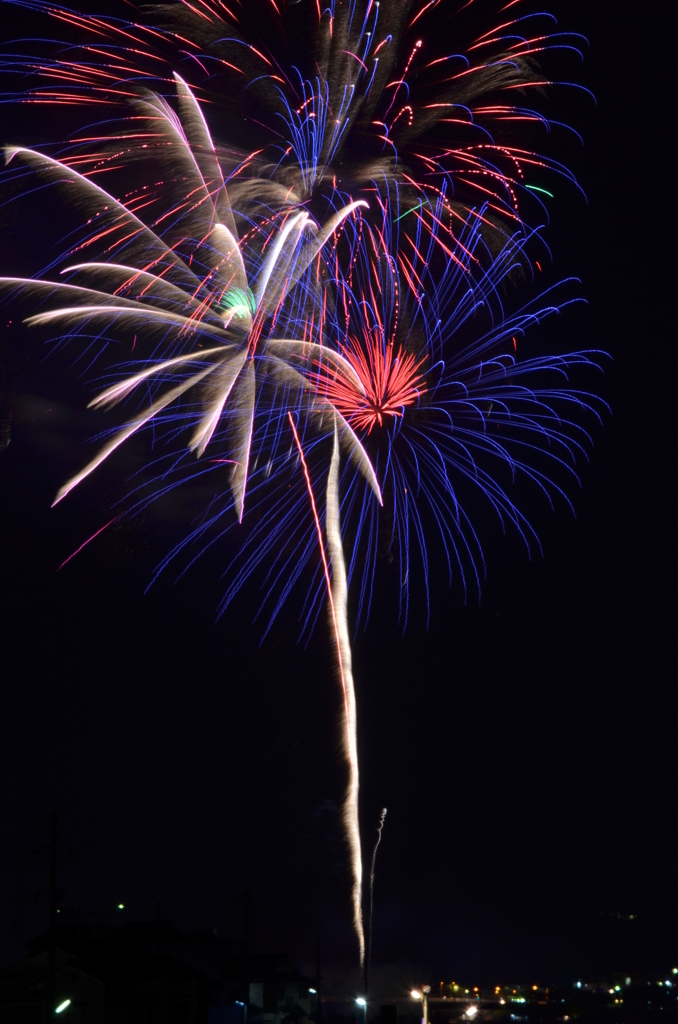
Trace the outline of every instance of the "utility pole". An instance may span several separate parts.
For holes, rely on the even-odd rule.
[[[431,989],[430,985],[425,985],[421,987],[423,996],[422,1000],[423,1006],[423,1024],[428,1024],[428,999]]]
[[[320,945],[319,936],[316,941],[316,1024],[320,1024],[322,1016],[321,991],[321,968]]]
[[[421,1024],[428,1024],[428,998],[432,988],[428,985],[423,985],[421,991],[417,990],[412,990],[411,995],[414,999],[421,1000],[422,1004],[422,1013]]]
[[[53,1018],[55,998],[56,950],[57,900],[57,863],[58,847],[57,824],[57,813],[53,812],[51,822],[50,850],[49,889],[48,920],[48,960],[43,1017],[46,1023]]]

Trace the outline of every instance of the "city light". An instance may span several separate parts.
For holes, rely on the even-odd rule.
[[[356,1002],[358,1005],[363,1007],[367,1005],[366,1000],[362,997],[358,997],[357,999],[356,997]]]
[[[71,1005],[71,999],[67,999],[61,1003],[55,1010],[55,1014],[60,1014]]]
[[[478,1010],[477,1006],[473,1005],[467,1008],[465,1015],[467,1018],[472,1019],[477,1014]]]
[[[120,910],[124,910],[125,909],[125,905],[123,903],[119,903],[116,907]]]
[[[313,994],[313,995],[317,994],[317,990],[313,988],[309,988],[308,990],[309,994]]]
[[[411,996],[416,999],[420,999],[422,998],[422,994],[418,991],[416,990],[412,990],[411,992]]]

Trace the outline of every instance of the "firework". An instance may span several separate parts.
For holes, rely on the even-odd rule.
[[[555,84],[579,89],[571,83],[552,83],[539,64],[554,50],[581,58],[582,36],[558,31],[553,15],[534,12],[524,0],[502,7],[479,24],[473,5],[422,0],[359,0],[289,3],[279,0],[204,0],[155,5],[139,20],[123,20],[83,13],[39,0],[10,0],[20,6],[45,13],[47,30],[65,33],[68,47],[47,39],[32,44],[40,55],[6,52],[2,65],[6,73],[22,75],[19,102],[92,106],[126,103],[143,84],[163,92],[177,69],[194,88],[200,101],[215,108],[226,145],[218,154],[225,167],[247,163],[249,177],[284,195],[290,188],[297,203],[328,194],[339,185],[353,194],[359,189],[374,189],[383,197],[395,187],[405,210],[422,201],[433,203],[446,184],[445,220],[461,227],[471,209],[484,205],[487,231],[497,235],[495,247],[524,220],[542,219],[544,198],[552,193],[548,181],[574,180],[563,165],[534,149],[537,134],[564,127],[530,106],[529,99]],[[26,88],[26,73],[36,76],[32,87]]]
[[[537,536],[511,494],[520,476],[551,498],[565,491],[546,471],[549,465],[574,479],[573,461],[588,445],[581,418],[599,412],[595,397],[572,389],[564,380],[572,368],[596,363],[593,352],[522,356],[527,330],[560,307],[551,294],[507,316],[500,291],[524,265],[525,240],[521,234],[496,257],[483,244],[482,211],[471,217],[446,262],[436,263],[438,240],[428,232],[424,249],[401,251],[398,208],[382,207],[382,223],[373,229],[359,220],[359,207],[350,203],[306,240],[307,214],[294,208],[272,213],[255,231],[256,243],[243,240],[223,182],[197,173],[195,155],[183,121],[184,139],[161,101],[144,100],[153,107],[155,128],[173,132],[172,160],[191,161],[190,189],[182,177],[180,206],[170,190],[171,220],[157,198],[142,192],[144,208],[156,211],[151,224],[67,164],[26,150],[11,150],[11,165],[17,174],[36,173],[59,189],[74,185],[91,223],[65,256],[66,272],[94,277],[99,289],[47,280],[4,279],[2,288],[52,308],[30,315],[29,324],[66,328],[62,341],[134,331],[155,346],[149,358],[113,367],[114,380],[91,401],[93,406],[133,405],[133,411],[89,463],[60,489],[58,502],[134,434],[151,425],[165,430],[169,451],[152,458],[153,478],[132,487],[130,514],[197,476],[228,472],[228,493],[219,485],[201,522],[160,564],[158,572],[187,552],[190,565],[230,530],[229,517],[243,524],[245,489],[260,516],[239,545],[220,610],[221,614],[247,579],[268,561],[263,607],[269,605],[269,628],[309,566],[312,580],[303,608],[304,629],[310,629],[327,594],[345,705],[344,743],[350,779],[343,811],[352,864],[354,921],[364,961],[355,694],[351,665],[347,587],[352,579],[357,593],[356,623],[367,618],[377,563],[383,556],[396,563],[401,622],[407,623],[410,593],[418,572],[428,600],[430,564],[439,560],[466,582],[469,569],[479,586],[483,554],[473,520],[473,503],[480,494],[503,525],[511,523],[529,546]],[[323,245],[342,223],[345,230],[343,264],[335,246]],[[151,405],[139,408],[137,391],[152,388]],[[106,258],[82,262],[83,253],[93,249]],[[443,548],[444,560],[428,555],[433,544]],[[432,209],[432,232],[441,219],[439,206]],[[342,530],[352,538],[345,557]],[[180,94],[190,104],[190,91],[180,83]],[[411,287],[401,288],[401,274],[410,277]],[[312,572],[321,551],[320,574]],[[324,509],[315,499],[325,490]]]
[[[508,12],[494,31],[472,34],[463,11],[440,3],[357,0],[329,5],[245,2],[157,5],[152,25],[83,15],[39,0],[18,0],[20,6],[42,11],[76,36],[68,51],[45,43],[46,58],[5,55],[4,69],[38,74],[38,83],[16,97],[25,103],[131,104],[106,130],[76,133],[59,157],[20,148],[7,151],[15,180],[34,179],[75,201],[84,222],[67,251],[37,279],[5,278],[0,286],[11,298],[39,307],[26,322],[59,332],[57,345],[85,339],[94,364],[109,363],[91,407],[125,410],[124,422],[107,433],[98,452],[55,496],[58,503],[133,436],[149,431],[154,442],[147,475],[131,485],[129,515],[196,477],[218,481],[201,521],[162,561],[157,572],[187,555],[183,572],[238,524],[242,531],[220,609],[222,615],[246,580],[265,566],[262,608],[269,629],[295,588],[305,587],[301,633],[312,629],[326,596],[345,711],[343,740],[349,779],[343,812],[353,877],[353,919],[363,963],[362,868],[358,814],[359,777],[348,602],[350,583],[356,594],[355,626],[367,620],[378,562],[393,563],[401,624],[407,624],[413,587],[424,590],[426,611],[433,563],[479,588],[484,569],[475,507],[480,496],[502,528],[512,525],[529,549],[539,540],[515,497],[519,482],[532,483],[550,502],[564,494],[590,439],[583,422],[602,408],[595,397],[568,384],[573,369],[598,365],[600,352],[549,354],[536,351],[526,331],[571,301],[550,290],[511,312],[517,281],[531,278],[531,248],[539,236],[525,227],[525,209],[546,191],[525,176],[567,170],[499,137],[506,124],[550,125],[535,111],[505,100],[520,90],[547,85],[534,60],[545,48],[572,47],[572,38],[529,31],[530,17]],[[460,54],[438,50],[435,28],[459,26]],[[201,105],[220,119],[223,145],[214,146]],[[134,334],[129,356],[110,364],[111,345],[120,352]],[[245,498],[258,517],[248,525]]]
[[[486,249],[477,218],[471,217],[450,259],[441,269],[426,251],[402,263],[394,210],[377,231],[349,224],[345,273],[334,264],[336,301],[326,315],[324,334],[342,360],[332,362],[299,345],[289,361],[327,403],[328,413],[303,433],[288,410],[298,464],[281,452],[272,470],[270,462],[256,472],[251,491],[262,519],[245,538],[230,566],[221,615],[246,581],[263,569],[262,613],[268,631],[295,590],[300,597],[302,632],[310,632],[327,597],[345,709],[343,738],[350,778],[343,811],[353,871],[353,908],[362,961],[366,962],[362,917],[355,690],[351,666],[350,618],[358,625],[367,621],[377,570],[393,584],[404,629],[413,604],[424,605],[428,621],[430,583],[436,572],[479,592],[485,570],[481,538],[495,520],[503,532],[512,527],[529,551],[540,542],[519,500],[530,486],[552,505],[578,482],[576,465],[591,444],[586,420],[597,422],[605,406],[595,395],[574,386],[569,377],[598,368],[605,354],[598,351],[544,352],[531,335],[544,320],[578,300],[567,295],[574,282],[564,282],[520,305],[514,279],[526,262],[524,238],[512,239],[497,257]],[[230,530],[224,506],[217,508],[171,552],[160,568],[190,551],[189,566]],[[335,416],[340,413],[356,433],[378,477],[383,508],[354,462],[340,464]],[[417,289],[400,289],[401,271],[418,279]],[[477,283],[468,271],[475,260],[481,271]],[[349,583],[354,598],[349,619]]]
[[[376,502],[353,464],[345,462],[338,480],[342,528],[350,542],[346,552],[347,580],[354,594],[355,624],[367,622],[377,570],[393,582],[403,629],[408,621],[414,592],[429,621],[431,580],[442,575],[449,586],[457,579],[465,593],[480,591],[485,573],[483,538],[495,523],[502,532],[512,529],[529,552],[540,547],[537,532],[521,504],[531,487],[552,508],[558,500],[569,506],[568,490],[579,483],[576,464],[586,458],[591,442],[589,425],[599,422],[606,404],[570,379],[599,370],[606,354],[596,349],[551,353],[539,339],[539,325],[577,302],[576,281],[562,281],[520,302],[527,243],[521,234],[510,240],[497,256],[487,249],[477,217],[471,216],[448,261],[436,263],[432,238],[420,252],[401,251],[396,211],[386,209],[377,231],[365,226],[347,258],[348,271],[336,279],[337,302],[327,316],[325,334],[342,358],[341,370],[299,350],[291,360],[316,392],[353,427],[378,478],[383,504]],[[305,443],[305,454],[316,495],[328,490],[327,468],[333,444],[333,419],[327,416]],[[224,611],[248,575],[264,561],[268,538],[253,533],[236,559],[220,611]],[[295,566],[317,558],[317,547],[291,529],[292,513],[281,512],[280,529],[296,552]],[[318,573],[303,606],[302,633],[313,626],[327,585]],[[270,578],[261,607],[269,629],[292,589],[280,592]],[[417,288],[400,287],[407,273]]]
[[[8,149],[9,163],[20,163],[51,184],[75,186],[80,207],[92,213],[96,228],[64,257],[79,255],[103,243],[106,260],[73,261],[60,272],[96,283],[97,288],[42,280],[2,279],[0,286],[56,305],[27,319],[30,326],[60,324],[71,330],[81,324],[160,334],[163,357],[124,377],[94,397],[89,406],[111,408],[150,384],[156,392],[150,405],[134,414],[86,466],[62,486],[54,502],[60,501],[124,442],[188,395],[194,428],[186,446],[199,457],[204,454],[229,405],[231,486],[239,521],[243,517],[257,390],[257,377],[263,373],[274,382],[308,395],[308,385],[291,363],[300,348],[352,375],[351,366],[334,350],[310,341],[275,335],[270,328],[285,321],[283,336],[298,308],[314,301],[302,278],[330,236],[364,201],[353,202],[336,212],[322,230],[305,213],[288,209],[278,224],[267,224],[268,252],[241,246],[228,196],[204,119],[187,85],[176,76],[181,119],[157,96],[137,102],[134,117],[136,132],[121,136],[123,141],[144,138],[169,153],[174,173],[181,173],[177,195],[170,177],[169,204],[149,228],[134,210],[155,205],[146,191],[137,192],[136,203],[123,204],[68,164],[27,149]],[[374,473],[352,428],[340,415],[342,444],[352,450],[379,494]],[[307,412],[320,414],[327,403],[321,395],[310,395]],[[158,233],[154,230],[171,217],[168,228]]]
[[[98,288],[43,279],[0,278],[1,289],[53,307],[27,317],[28,325],[65,328],[70,336],[102,327],[113,333],[135,330],[146,339],[159,334],[153,357],[97,394],[89,406],[109,409],[122,403],[135,404],[139,391],[153,390],[150,404],[135,411],[85,466],[59,489],[54,505],[62,500],[131,437],[147,427],[180,422],[189,432],[185,448],[199,458],[214,448],[213,465],[229,466],[229,485],[238,523],[242,523],[257,412],[265,433],[286,410],[302,461],[305,457],[290,410],[321,425],[331,412],[334,448],[330,464],[326,529],[332,569],[330,577],[320,533],[345,709],[345,753],[350,777],[344,817],[351,854],[354,921],[363,963],[362,868],[358,822],[358,772],[355,689],[353,684],[338,503],[339,444],[370,481],[377,498],[382,500],[376,476],[357,435],[339,409],[298,369],[300,359],[331,370],[338,382],[347,376],[361,393],[364,386],[349,363],[337,350],[322,343],[328,296],[320,283],[321,250],[345,220],[367,204],[359,199],[338,209],[320,230],[303,210],[274,211],[254,235],[262,240],[247,244],[238,234],[236,219],[206,125],[189,87],[176,76],[179,116],[157,95],[135,102],[132,129],[115,136],[116,160],[139,160],[139,146],[156,148],[167,167],[160,196],[136,188],[133,202],[122,203],[75,168],[81,161],[77,155],[67,163],[27,149],[9,149],[8,160],[20,176],[29,172],[58,187],[70,186],[88,219],[87,232],[64,256],[62,273],[92,281]],[[99,163],[108,166],[110,136],[85,139],[87,145],[96,144]],[[82,256],[102,247],[104,258],[82,262]],[[139,218],[141,210],[155,212],[150,226]],[[313,340],[313,323],[317,319],[318,341]]]

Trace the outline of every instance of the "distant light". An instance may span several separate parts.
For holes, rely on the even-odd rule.
[[[313,988],[309,988],[308,990],[309,994],[317,994],[317,990]]]
[[[665,983],[666,986],[671,987],[672,987],[672,982],[669,980],[668,979]]]
[[[356,1003],[360,1006],[367,1006],[366,1001],[363,997],[359,997],[357,998],[356,999]]]
[[[477,1005],[472,1005],[467,1008],[466,1012],[466,1016],[471,1019],[477,1014],[478,1010]]]
[[[625,983],[628,987],[629,984],[630,986],[632,981],[631,977],[626,976]]]
[[[536,984],[532,986],[532,990],[534,991],[538,991],[538,987]]]
[[[236,999],[235,1004],[241,1006],[245,1006],[245,1003],[237,1000]]]
[[[672,970],[673,975],[674,974],[678,974],[678,967],[674,967]]]
[[[55,1010],[55,1014],[59,1014],[66,1009],[71,1005],[71,999],[67,999],[59,1005]]]
[[[576,983],[576,987],[580,989],[581,989],[582,985],[581,981],[577,981]]]
[[[416,999],[420,999],[422,998],[422,994],[417,990],[412,990],[411,992],[411,996]]]
[[[120,910],[124,910],[125,909],[125,905],[123,903],[119,903],[116,907]]]

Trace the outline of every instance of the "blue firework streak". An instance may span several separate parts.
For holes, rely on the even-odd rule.
[[[377,564],[383,558],[398,565],[397,582],[401,624],[407,624],[412,591],[423,590],[429,614],[429,585],[437,574],[479,592],[485,569],[481,538],[495,526],[515,531],[529,551],[539,547],[538,535],[523,505],[532,503],[534,490],[552,507],[558,499],[569,505],[568,492],[579,483],[575,464],[586,457],[591,441],[589,428],[599,420],[606,403],[569,383],[572,372],[599,369],[605,353],[586,350],[553,355],[539,350],[545,335],[539,324],[579,299],[569,297],[576,282],[565,281],[509,311],[516,298],[511,278],[524,269],[525,239],[509,239],[498,257],[486,252],[477,216],[469,221],[452,258],[442,268],[426,266],[428,253],[411,267],[422,287],[416,299],[408,288],[399,289],[397,233],[389,230],[391,210],[387,208],[381,239],[364,226],[362,240],[350,258],[352,285],[344,277],[328,334],[359,376],[379,360],[402,365],[409,355],[419,369],[401,408],[383,411],[381,423],[358,431],[377,475],[384,501],[381,507],[351,464],[344,467],[341,484],[344,539],[358,622],[368,617]],[[269,628],[306,560],[317,561],[308,510],[305,532],[300,527],[305,497],[300,482],[298,495],[281,494],[280,525],[289,546],[287,562],[279,552],[274,560],[279,571],[269,569],[264,603]],[[365,422],[365,395],[354,388],[354,414],[350,412],[351,381],[346,382],[309,359],[304,371],[317,390],[327,395],[351,423]],[[225,609],[251,571],[267,559],[268,539],[255,531],[238,555],[221,611]],[[324,593],[319,570],[304,607],[303,628],[313,624]],[[318,457],[318,491],[323,488],[323,456]],[[483,269],[474,280],[468,272],[475,259]],[[386,235],[392,245],[374,257]],[[321,447],[316,430],[308,448]]]
[[[536,152],[530,137],[566,128],[527,103],[549,86],[581,87],[569,82],[552,82],[538,64],[555,52],[568,52],[579,62],[584,39],[576,34],[558,31],[555,17],[519,0],[508,10],[502,3],[478,23],[474,5],[426,0],[348,0],[343,4],[305,0],[295,4],[274,0],[158,4],[132,20],[102,16],[41,0],[1,0],[43,15],[46,33],[67,33],[68,47],[51,38],[10,46],[0,58],[0,71],[21,78],[20,90],[7,98],[12,102],[100,107],[128,102],[143,86],[166,92],[177,69],[204,103],[217,108],[222,136],[231,147],[250,147],[257,154],[249,169],[264,181],[292,188],[298,202],[329,194],[338,179],[355,192],[380,169],[390,182],[432,201],[442,180],[454,186],[449,196],[462,218],[481,202],[488,202],[487,222],[504,228],[542,217],[543,179],[575,182],[567,167]]]
[[[481,538],[495,527],[514,530],[529,552],[540,543],[523,503],[532,504],[535,491],[552,507],[559,499],[569,506],[568,492],[579,483],[576,468],[591,446],[590,426],[598,421],[606,405],[593,394],[570,385],[570,374],[599,369],[605,353],[586,350],[553,355],[541,352],[545,333],[540,324],[579,299],[571,297],[576,282],[564,281],[519,306],[513,276],[525,272],[525,238],[508,239],[498,257],[488,252],[482,239],[482,209],[472,216],[452,249],[455,258],[436,264],[437,240],[422,232],[430,249],[403,264],[418,279],[418,291],[400,287],[399,208],[386,206],[380,231],[347,222],[343,250],[322,254],[329,284],[308,317],[294,307],[281,333],[305,338],[289,355],[290,367],[307,381],[308,390],[276,385],[260,391],[253,433],[248,512],[241,527],[235,527],[232,495],[219,484],[229,452],[227,416],[213,437],[216,455],[203,467],[176,450],[157,459],[157,473],[134,491],[135,510],[200,477],[206,506],[196,525],[158,565],[158,574],[179,563],[181,576],[199,559],[223,549],[236,552],[225,567],[226,589],[218,614],[223,614],[243,586],[255,576],[262,582],[260,617],[264,633],[271,628],[286,601],[296,592],[303,635],[314,627],[326,593],[311,507],[287,418],[290,410],[299,421],[303,446],[317,495],[323,496],[336,415],[353,428],[376,475],[384,503],[366,479],[365,461],[345,460],[340,483],[342,525],[357,622],[366,622],[379,561],[395,563],[401,625],[407,624],[412,592],[424,592],[428,618],[430,582],[438,575],[478,593],[485,571]],[[393,368],[409,362],[416,367],[400,407],[384,398],[380,423],[375,405],[366,406],[370,385],[364,368],[389,363]],[[167,426],[182,430],[184,412],[167,415]],[[444,198],[431,215],[442,223]],[[367,406],[375,415],[371,426],[364,416]],[[325,359],[331,346],[339,359]]]
[[[385,208],[382,231],[363,245],[362,258],[336,324],[339,349],[360,370],[361,365],[406,359],[409,352],[421,370],[420,377],[410,382],[406,403],[363,438],[376,470],[385,500],[382,508],[369,501],[355,477],[345,479],[346,520],[354,523],[350,569],[358,602],[357,619],[367,617],[379,551],[399,563],[400,622],[407,623],[410,593],[418,575],[429,612],[429,584],[435,565],[444,565],[450,584],[456,572],[465,592],[469,585],[479,591],[484,569],[481,538],[494,518],[503,531],[511,526],[530,550],[539,544],[535,529],[521,506],[530,485],[552,505],[578,483],[576,466],[591,444],[588,428],[606,407],[593,394],[573,388],[568,379],[575,367],[599,367],[603,352],[581,351],[552,355],[539,350],[545,336],[529,337],[542,321],[578,299],[569,297],[576,282],[565,281],[511,310],[516,297],[511,278],[522,274],[529,238],[513,237],[496,257],[487,252],[481,231],[482,211],[470,218],[444,264],[436,256],[435,224],[443,224],[444,198],[430,212],[433,225],[421,235],[422,251],[407,244],[411,259],[399,251],[398,209]],[[365,422],[365,404],[356,396],[356,413],[332,383],[326,389],[351,422]],[[399,288],[401,270],[416,281],[416,287]],[[377,351],[368,361],[355,357],[368,347]]]

